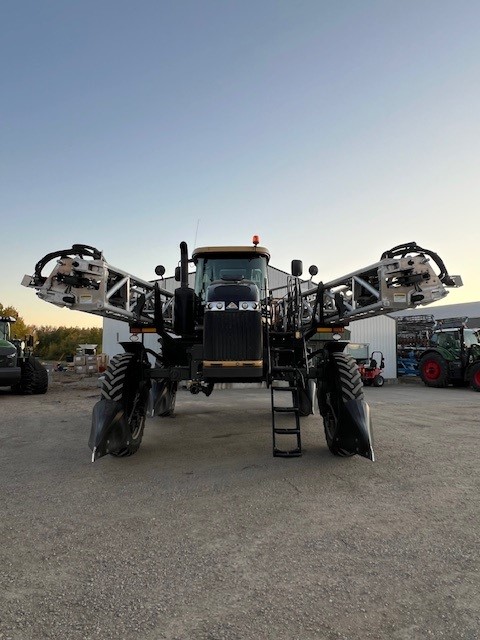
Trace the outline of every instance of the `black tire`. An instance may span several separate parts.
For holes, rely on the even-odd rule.
[[[373,386],[376,387],[380,387],[384,386],[385,381],[383,377],[384,376],[378,375],[373,379]]]
[[[12,390],[16,393],[23,395],[30,395],[34,394],[36,375],[33,359],[34,358],[30,358],[20,363],[21,373],[21,377],[19,382],[12,387]]]
[[[48,373],[44,366],[35,358],[32,356],[20,363],[21,371],[21,377],[19,382],[12,386],[12,392],[23,395],[44,394],[48,391]]]
[[[49,380],[48,379],[48,373],[46,369],[37,359],[33,358],[33,363],[35,372],[34,387],[33,394],[43,394],[47,393]]]
[[[330,360],[323,386],[319,385],[319,393],[318,398],[320,411],[323,417],[325,436],[328,448],[333,455],[344,457],[352,457],[355,453],[343,449],[335,443],[334,436],[337,426],[340,404],[352,399],[364,399],[362,379],[357,364],[351,356],[339,352],[335,352],[330,355]]]
[[[102,398],[119,402],[123,406],[125,417],[131,433],[130,443],[121,451],[110,453],[117,457],[129,456],[133,454],[139,449],[143,436],[146,414],[146,408],[148,399],[149,385],[146,381],[142,379],[141,370],[142,364],[138,362],[138,358],[132,353],[117,354],[112,358],[105,372],[101,390]]]
[[[480,363],[476,363],[472,368],[470,374],[470,384],[471,388],[475,391],[480,392]]]
[[[421,357],[418,366],[420,376],[425,385],[429,387],[442,388],[448,384],[448,366],[446,361],[440,354],[433,352],[429,352]]]

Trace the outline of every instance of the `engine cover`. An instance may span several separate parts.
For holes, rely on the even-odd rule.
[[[204,376],[219,378],[257,378],[263,375],[263,337],[262,318],[258,287],[252,283],[214,283],[208,288],[207,293],[204,320]]]

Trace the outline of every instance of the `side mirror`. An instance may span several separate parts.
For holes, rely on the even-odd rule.
[[[181,281],[181,269],[178,265],[175,269],[175,274],[174,276],[176,281],[179,282]]]
[[[309,268],[309,274],[313,277],[317,275],[318,273],[318,267],[315,265],[311,265]]]
[[[157,275],[161,277],[165,274],[165,267],[162,265],[158,265],[155,269],[156,276]]]
[[[301,260],[292,260],[291,265],[291,271],[292,275],[296,277],[300,277],[302,275],[303,271],[303,265]]]

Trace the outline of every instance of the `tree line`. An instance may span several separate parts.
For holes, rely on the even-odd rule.
[[[36,343],[35,354],[42,359],[59,361],[64,360],[70,355],[74,355],[79,344],[98,344],[97,353],[101,353],[102,345],[103,329],[96,327],[89,328],[69,327],[36,326],[27,324],[14,307],[10,306],[4,307],[0,302],[0,316],[10,316],[16,318],[16,322],[11,324],[11,334],[12,338],[24,339],[28,335],[33,335]]]

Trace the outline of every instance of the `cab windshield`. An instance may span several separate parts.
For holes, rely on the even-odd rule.
[[[447,349],[460,349],[460,331],[444,331],[433,334],[431,339],[432,345]]]
[[[215,281],[231,282],[248,281],[256,284],[260,292],[260,299],[265,299],[267,290],[267,262],[265,256],[245,256],[217,257],[214,256],[198,258],[196,268],[195,293],[205,302],[206,288]]]
[[[0,322],[0,339],[7,340],[9,340],[10,334],[10,327],[9,323],[5,322]]]
[[[477,332],[473,330],[465,329],[464,332],[464,338],[465,346],[468,347],[479,344],[479,338]]]

